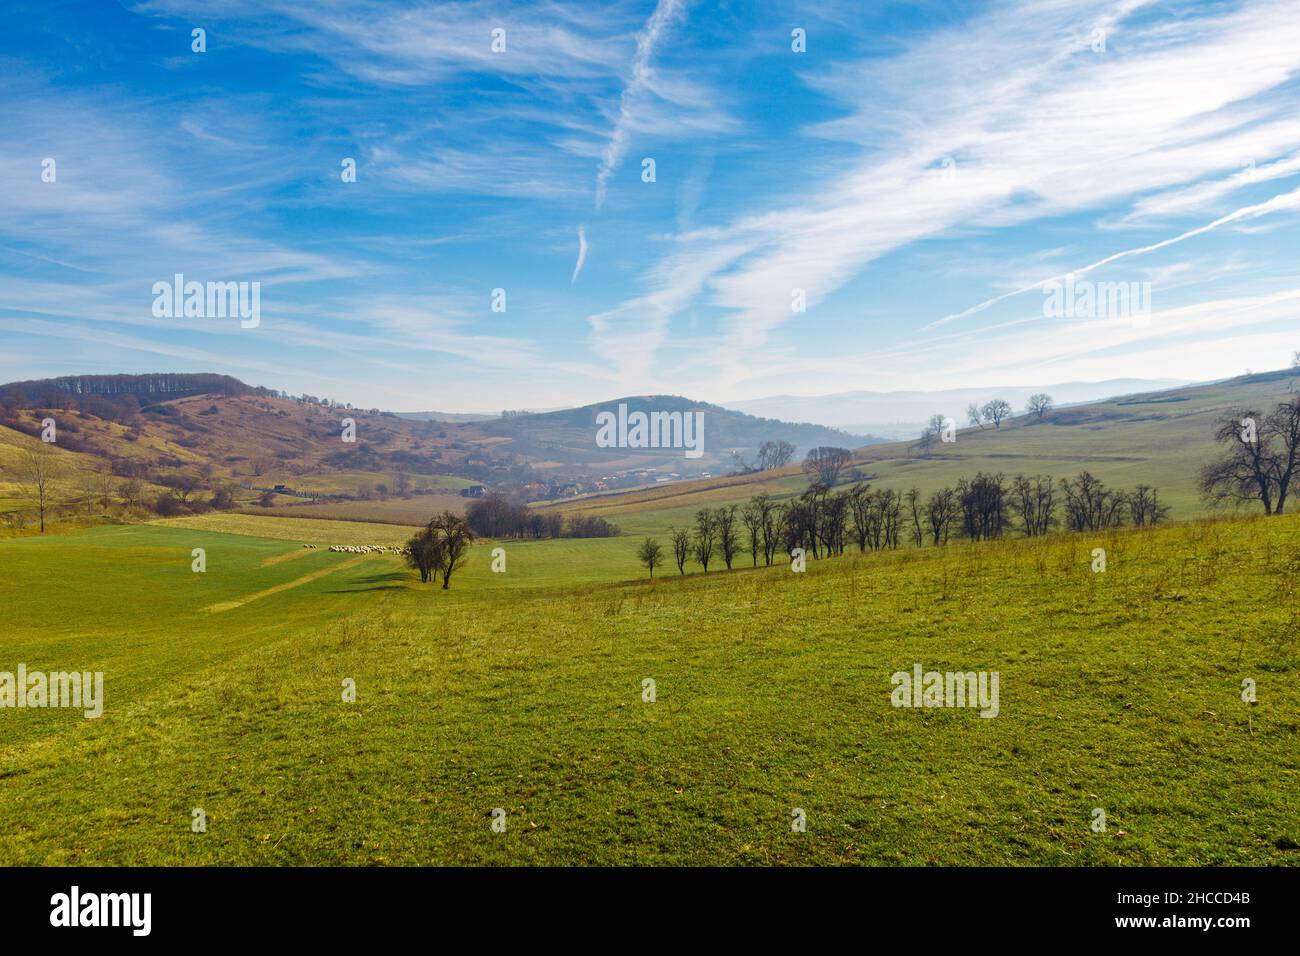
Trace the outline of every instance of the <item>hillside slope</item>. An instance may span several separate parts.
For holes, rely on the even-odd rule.
[[[474,424],[474,431],[502,443],[493,447],[507,448],[534,461],[592,468],[652,468],[684,474],[717,471],[731,465],[733,452],[752,462],[759,445],[768,440],[785,440],[795,446],[797,455],[819,445],[851,446],[863,443],[861,438],[824,426],[765,419],[676,396],[658,395],[626,397],[596,404],[550,412],[506,416]],[[701,414],[704,427],[701,455],[698,459],[685,459],[682,449],[630,448],[599,448],[595,441],[600,413],[618,414],[619,406],[625,406],[629,415],[636,413]]]
[[[1207,512],[1196,486],[1198,470],[1218,452],[1213,437],[1216,420],[1228,409],[1241,406],[1270,410],[1300,386],[1300,372],[1290,369],[1241,377],[1223,382],[1127,396],[1110,401],[1050,411],[1042,420],[1022,415],[997,427],[960,429],[955,444],[936,443],[924,451],[914,441],[872,445],[856,450],[854,464],[863,475],[879,485],[904,490],[916,485],[924,494],[980,471],[1007,474],[1047,474],[1063,478],[1086,468],[1112,486],[1131,487],[1141,482],[1157,487],[1177,519]],[[595,496],[567,504],[564,508],[615,518],[625,530],[648,532],[687,522],[696,508],[746,499],[761,492],[782,496],[803,491],[809,481],[796,465],[776,471],[734,478],[682,483],[624,494]]]
[[[455,422],[427,420],[287,395],[221,375],[156,373],[147,375],[78,376],[12,383],[0,388],[0,452],[0,509],[23,509],[17,449],[41,434],[43,420],[55,420],[61,473],[71,476],[107,473],[110,479],[142,479],[154,493],[166,485],[203,498],[218,487],[245,486],[236,496],[245,507],[265,489],[283,486],[288,490],[273,501],[276,512],[326,514],[336,517],[421,523],[436,509],[459,506],[458,491],[474,483],[492,484],[524,497],[543,498],[602,488],[635,485],[647,475],[690,475],[734,469],[733,455],[751,462],[763,441],[788,441],[800,451],[818,444],[854,445],[853,437],[827,428],[762,419],[677,397],[624,398],[584,408]],[[597,441],[597,412],[620,407],[704,415],[703,454],[687,459],[683,449],[601,447]],[[334,496],[358,501],[312,503],[309,495]],[[56,499],[64,503],[78,496],[60,483]]]

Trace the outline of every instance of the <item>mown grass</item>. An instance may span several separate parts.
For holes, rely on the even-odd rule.
[[[106,715],[91,721],[65,712],[0,710],[0,863],[325,864],[1294,864],[1300,856],[1300,644],[1296,615],[1300,520],[1287,517],[838,557],[793,575],[787,567],[634,582],[612,555],[633,550],[630,538],[507,545],[509,572],[493,576],[483,544],[449,591],[417,584],[394,558],[375,558],[218,615],[201,609],[294,578],[343,555],[317,554],[264,566],[288,544],[174,527],[99,529],[73,535],[0,542],[9,625],[0,638],[0,665],[105,670]],[[935,670],[998,670],[1001,714],[988,720],[971,710],[893,709],[889,675],[916,662]],[[208,545],[208,574],[189,572],[189,548]],[[1091,573],[1091,548],[1107,549],[1108,571]],[[205,809],[209,832],[190,832],[191,809]],[[1258,704],[1241,701],[1241,679],[1257,681]],[[506,833],[491,831],[492,808],[508,811]],[[807,833],[791,832],[792,809],[807,811]],[[1092,808],[1106,810],[1107,832],[1091,832]],[[343,679],[356,680],[357,702],[341,701]],[[643,679],[656,681],[657,701],[642,702]]]
[[[435,514],[448,510],[461,515],[469,500],[453,492],[443,491],[435,494],[377,500],[339,501],[314,501],[278,496],[269,509],[251,503],[242,509],[245,513],[257,516],[386,523],[414,526],[423,525]]]
[[[192,530],[322,545],[401,545],[419,529],[412,526],[355,521],[283,517],[276,515],[253,515],[230,512],[210,512],[206,514],[154,520],[149,525],[154,527]]]

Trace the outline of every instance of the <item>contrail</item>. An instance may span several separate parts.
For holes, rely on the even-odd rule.
[[[596,208],[602,208],[605,198],[607,181],[626,153],[632,98],[645,86],[650,74],[649,61],[660,38],[671,18],[684,7],[682,0],[660,0],[638,37],[631,78],[621,95],[618,116],[609,141],[603,151],[596,182]]]
[[[1079,276],[1123,258],[1148,253],[1206,233],[1226,224],[1251,219],[1300,204],[1300,187],[1290,192],[1278,195],[1264,202],[1241,208],[1207,224],[1168,239],[1149,245],[1119,252],[1071,272],[1051,277],[989,299],[964,311],[946,316],[925,326],[924,330],[935,328],[976,314],[1001,301],[1042,287],[1049,282],[1059,282],[1071,275]]]
[[[575,282],[578,277],[584,263],[588,247],[585,237],[585,232],[584,227],[579,226],[578,230],[579,246],[578,256],[571,280],[571,285]]]

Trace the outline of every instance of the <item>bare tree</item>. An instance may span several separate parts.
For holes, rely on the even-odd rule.
[[[689,530],[670,529],[675,561],[679,569],[679,573],[684,575],[684,568],[690,554],[691,543]]]
[[[40,533],[45,533],[47,512],[51,504],[54,480],[61,472],[57,457],[48,444],[42,442],[25,447],[19,461],[18,483],[24,497],[29,500],[37,511],[39,518]]]
[[[1040,419],[1055,406],[1050,395],[1043,393],[1038,393],[1029,397],[1027,408],[1027,412],[1033,413]]]
[[[1010,523],[1007,514],[1007,497],[1003,474],[992,475],[981,472],[972,480],[959,479],[956,490],[956,500],[961,512],[963,533],[973,541],[999,537]]]
[[[733,451],[730,453],[731,459],[731,465],[727,473],[730,476],[737,476],[750,474],[761,469],[756,466],[747,463],[739,451]]]
[[[1084,469],[1074,480],[1062,479],[1060,485],[1065,497],[1064,508],[1066,523],[1071,531],[1093,531],[1122,526],[1128,498],[1121,492],[1107,489],[1102,481]]]
[[[777,441],[766,441],[761,444],[758,450],[759,460],[758,466],[760,470],[768,470],[780,468],[789,462],[795,451],[795,446],[784,440]]]
[[[924,533],[922,521],[922,515],[921,494],[919,488],[911,487],[904,497],[904,501],[906,502],[911,523],[911,537],[916,547],[921,547],[924,540]]]
[[[848,449],[828,446],[820,446],[809,451],[802,466],[804,472],[814,477],[817,482],[829,488],[834,486],[842,470],[850,461],[852,456]]]
[[[972,402],[968,405],[967,412],[967,416],[969,424],[983,430],[984,426],[984,419],[980,408],[977,403]]]
[[[1012,415],[1012,409],[1009,403],[1001,399],[992,399],[983,406],[980,411],[983,420],[994,424],[995,429],[1000,427],[1000,422]]]
[[[1012,482],[1010,496],[1010,510],[1019,516],[1023,532],[1027,537],[1044,536],[1057,523],[1056,514],[1055,482],[1049,475],[1031,476],[1016,475]]]
[[[638,551],[638,557],[641,563],[649,569],[649,577],[653,578],[654,568],[662,562],[663,548],[657,541],[652,538],[647,537],[643,542]]]
[[[421,583],[428,583],[444,561],[440,538],[427,526],[406,543],[406,562],[419,572]]]
[[[695,534],[692,543],[693,555],[697,563],[701,565],[705,573],[708,574],[708,566],[713,556],[715,548],[716,523],[714,514],[711,509],[705,508],[697,512]]]
[[[1276,513],[1283,513],[1291,482],[1300,461],[1300,394],[1295,394],[1289,401],[1278,404],[1265,422],[1267,432],[1271,440],[1275,440],[1279,445],[1275,472],[1278,491]]]
[[[822,520],[822,510],[825,506],[829,491],[829,487],[815,480],[804,493],[787,505],[784,511],[784,544],[787,551],[795,547],[803,547],[817,560],[821,555],[821,539],[818,533]]]
[[[922,431],[919,442],[922,449],[927,449],[943,435],[948,419],[942,414],[934,414],[929,420]]]
[[[762,527],[763,521],[761,509],[757,497],[746,504],[740,513],[741,519],[747,533],[749,544],[748,549],[751,555],[752,565],[756,568],[758,555],[761,548]]]
[[[1300,394],[1280,404],[1266,417],[1251,409],[1234,409],[1221,417],[1215,433],[1216,440],[1228,446],[1227,452],[1202,470],[1200,483],[1203,494],[1212,501],[1241,503],[1258,499],[1267,514],[1283,514],[1293,477],[1300,459]]]
[[[857,483],[847,490],[847,507],[852,519],[852,536],[860,552],[865,552],[872,533],[873,493],[866,483]]]
[[[848,512],[848,495],[844,493],[827,495],[821,510],[816,531],[828,556],[843,553],[845,544],[845,536]]]
[[[121,483],[121,494],[124,501],[129,507],[143,507],[144,501],[144,486],[139,477],[128,477]]]
[[[436,567],[443,579],[442,589],[448,589],[450,579],[455,570],[463,565],[474,539],[474,535],[463,518],[450,511],[444,511],[431,520],[426,529],[438,540],[441,559]]]
[[[736,522],[737,506],[731,505],[715,509],[715,522],[718,533],[718,544],[727,569],[731,569],[734,558],[740,551],[742,546]]]
[[[77,476],[81,490],[81,502],[88,514],[95,510],[95,506],[107,507],[109,502],[109,485],[107,467],[104,462],[97,462],[82,467]]]
[[[958,512],[957,496],[952,488],[944,488],[931,494],[926,504],[925,511],[928,528],[933,544],[937,546],[948,542],[953,522]]]
[[[1145,484],[1139,484],[1136,488],[1128,497],[1128,502],[1132,524],[1136,527],[1158,524],[1166,518],[1170,508],[1159,501],[1157,489]]]
[[[764,557],[766,566],[771,566],[781,542],[781,530],[784,524],[784,507],[772,501],[767,494],[757,496],[754,500],[759,509],[760,515]]]

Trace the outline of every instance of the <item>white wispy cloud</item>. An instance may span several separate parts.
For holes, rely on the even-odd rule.
[[[1300,128],[1286,85],[1300,73],[1300,23],[1291,4],[1274,0],[1199,8],[1183,3],[1170,10],[1141,0],[1115,3],[1101,9],[1086,0],[1056,0],[1052,3],[1008,3],[979,18],[926,35],[898,55],[806,74],[809,85],[844,104],[847,114],[810,132],[860,147],[859,157],[828,180],[801,188],[802,196],[679,238],[681,242],[742,248],[700,283],[706,303],[721,310],[726,344],[717,351],[725,382],[744,378],[774,329],[790,321],[811,321],[790,309],[791,289],[805,289],[810,311],[826,301],[875,259],[922,240],[977,230],[994,230],[1129,203],[1162,190],[1190,187],[1207,177],[1238,169],[1242,156],[1257,157],[1257,170],[1300,149]],[[1155,250],[1229,223],[1294,208],[1294,193],[1285,193],[1146,248]],[[1107,30],[1107,52],[1092,51],[1095,30]],[[683,265],[686,286],[699,280],[692,265]]]
[[[580,273],[586,258],[588,247],[584,227],[579,226],[578,231],[579,248],[577,258],[571,279],[571,284],[575,283]]]
[[[625,156],[628,147],[634,106],[637,100],[650,84],[651,72],[650,61],[661,38],[672,22],[685,8],[685,0],[658,0],[656,7],[638,37],[630,77],[621,95],[613,129],[601,156],[596,178],[596,205],[599,209],[604,203],[609,178]]]

